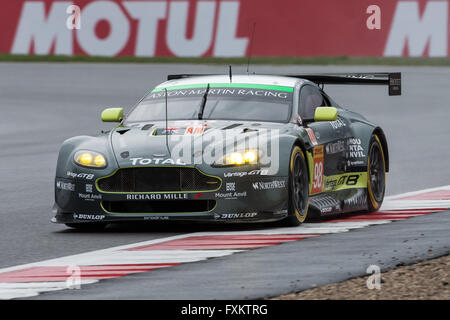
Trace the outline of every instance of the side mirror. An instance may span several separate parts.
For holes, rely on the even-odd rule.
[[[103,122],[120,122],[123,118],[123,108],[108,108],[102,111],[101,118]]]
[[[338,112],[336,108],[334,107],[317,107],[315,111],[314,121],[333,121],[337,120]]]

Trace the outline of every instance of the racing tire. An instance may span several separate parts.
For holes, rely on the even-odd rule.
[[[309,206],[309,177],[307,165],[304,153],[299,146],[294,146],[291,152],[289,167],[289,172],[288,191],[289,195],[288,212],[288,216],[282,220],[282,226],[298,226],[306,220]]]
[[[371,138],[369,145],[367,163],[367,192],[368,212],[376,212],[380,208],[384,198],[385,192],[386,170],[385,159],[382,145],[380,141],[378,136],[374,134]]]
[[[90,231],[101,230],[105,228],[107,224],[105,223],[66,223],[65,225],[69,227],[74,229],[81,230]]]

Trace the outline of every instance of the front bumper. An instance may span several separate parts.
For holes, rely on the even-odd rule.
[[[81,223],[104,222],[137,221],[171,221],[225,222],[261,222],[281,220],[287,216],[288,198],[288,177],[273,175],[264,175],[230,174],[225,171],[219,174],[215,172],[214,176],[218,177],[223,182],[218,190],[212,191],[169,192],[135,193],[111,193],[99,191],[96,181],[103,178],[99,176],[63,177],[55,177],[55,216],[52,221],[58,223]],[[120,206],[114,204],[132,204],[136,207],[140,207],[141,202],[147,202],[155,204],[155,200],[159,208],[181,205],[183,210],[167,212],[139,212],[120,212]],[[195,204],[203,201],[208,204],[205,210],[190,210]],[[247,172],[246,168],[239,168],[241,172]],[[113,213],[110,208],[114,208]]]

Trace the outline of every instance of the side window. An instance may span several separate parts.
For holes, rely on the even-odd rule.
[[[331,102],[330,98],[323,92],[321,92],[323,97],[323,102],[322,106],[332,106],[333,104]]]
[[[299,114],[303,117],[301,118],[310,119],[314,118],[315,109],[320,106],[328,105],[324,98],[319,89],[313,86],[309,85],[305,85],[300,92],[299,107]]]

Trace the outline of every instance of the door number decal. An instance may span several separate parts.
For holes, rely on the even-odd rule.
[[[318,146],[314,147],[313,154],[313,179],[312,183],[311,194],[314,194],[322,192],[323,187],[324,165],[324,149],[323,144],[322,146]]]

